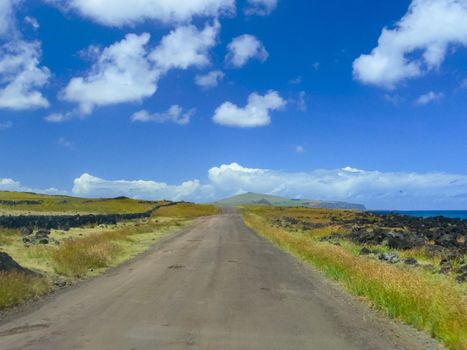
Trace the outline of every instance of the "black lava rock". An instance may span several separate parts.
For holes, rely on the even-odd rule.
[[[0,272],[13,272],[22,273],[30,275],[34,275],[37,274],[21,266],[6,253],[2,252],[0,252]]]
[[[415,258],[409,257],[405,259],[404,258],[404,263],[407,265],[418,265],[418,261]]]
[[[365,247],[361,249],[359,254],[362,255],[367,255],[372,254],[372,251]]]

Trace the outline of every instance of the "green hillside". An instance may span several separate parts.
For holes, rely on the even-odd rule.
[[[162,202],[136,200],[123,197],[104,199],[91,199],[66,196],[55,196],[24,192],[10,192],[0,191],[0,213],[51,213],[88,213],[103,214],[126,213],[137,213],[146,211],[156,206]]]
[[[346,209],[365,210],[365,206],[361,204],[357,204],[337,201],[325,201],[302,199],[291,199],[284,197],[253,193],[249,192],[249,193],[242,194],[231,197],[215,202],[216,205],[223,206],[253,205],[260,205],[283,206],[288,207],[295,206],[299,206],[311,208],[342,209]]]

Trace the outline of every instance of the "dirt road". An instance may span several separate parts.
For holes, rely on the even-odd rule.
[[[320,275],[278,249],[246,228],[238,214],[233,210],[226,210],[223,215],[201,219],[191,228],[160,244],[139,258],[98,278],[92,279],[55,296],[35,309],[0,324],[0,350],[21,349],[47,350],[54,349],[126,350],[161,349],[263,349],[267,350],[302,349],[332,350],[341,349],[436,349],[435,343],[407,327],[395,324],[374,313],[361,303],[353,301],[337,288],[324,281]]]

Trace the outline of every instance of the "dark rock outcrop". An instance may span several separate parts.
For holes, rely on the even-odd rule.
[[[23,200],[0,200],[0,205],[12,206],[21,205],[39,205],[43,203],[41,201]]]
[[[47,245],[51,241],[49,237],[50,233],[50,231],[46,229],[40,229],[34,234],[32,233],[26,236],[23,236],[23,240],[22,238],[23,243],[27,246],[32,245]]]
[[[36,273],[32,272],[32,271],[21,266],[6,253],[2,252],[0,252],[0,273],[12,273],[10,272],[23,273],[29,275],[36,275]]]
[[[168,204],[161,205],[141,213],[117,214],[112,214],[64,215],[15,215],[0,216],[0,227],[11,228],[29,228],[56,229],[68,230],[73,227],[80,227],[90,225],[94,226],[99,225],[112,225],[118,222],[145,218],[149,218],[154,211],[162,207],[176,205],[176,201]]]
[[[405,259],[404,258],[404,263],[407,265],[418,265],[418,261],[415,258],[409,257]]]

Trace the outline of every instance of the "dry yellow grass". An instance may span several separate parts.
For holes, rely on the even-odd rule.
[[[93,234],[83,238],[74,239],[70,239],[52,252],[52,258],[54,269],[56,273],[70,277],[82,278],[89,274],[93,270],[108,267],[114,263],[117,258],[121,261],[131,257],[132,249],[127,249],[138,242],[135,236],[153,233],[154,237],[159,236],[161,232],[169,230],[171,226],[175,227],[182,224],[180,221],[173,220],[166,222],[153,219],[148,222],[127,226],[116,229]]]
[[[443,277],[426,274],[421,271],[409,271],[390,265],[362,258],[354,255],[342,247],[320,242],[307,235],[292,234],[281,228],[270,226],[266,217],[250,212],[244,208],[245,222],[254,230],[288,251],[304,260],[313,264],[328,276],[342,283],[349,291],[355,295],[367,298],[370,303],[390,316],[404,321],[420,330],[424,330],[443,342],[452,349],[461,350],[467,349],[467,304],[465,294],[462,289],[451,280]]]
[[[215,206],[211,205],[204,205],[189,203],[180,203],[173,206],[162,207],[154,212],[153,216],[158,217],[176,217],[191,218],[191,219],[203,216],[215,215],[219,213],[219,209]]]
[[[16,305],[27,300],[35,298],[48,292],[50,288],[50,284],[46,278],[29,276],[19,273],[0,273],[0,309]]]

